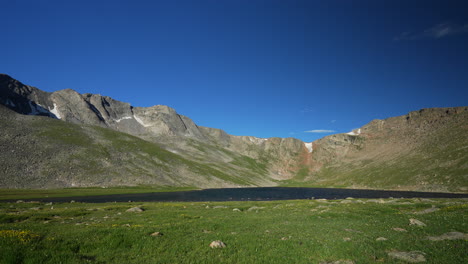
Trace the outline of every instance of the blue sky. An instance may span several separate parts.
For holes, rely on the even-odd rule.
[[[263,137],[295,137],[308,142],[332,133],[343,133],[364,125],[374,119],[401,115],[420,108],[462,106],[468,106],[468,3],[464,1],[353,0],[301,1],[287,0],[151,1],[132,0],[28,1],[3,1],[0,21],[2,32],[0,70],[25,83],[50,92],[71,87],[81,93],[98,93],[137,106],[168,105],[192,119],[199,125],[224,129],[230,134]]]

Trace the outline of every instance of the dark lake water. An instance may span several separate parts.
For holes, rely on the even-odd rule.
[[[281,187],[261,187],[257,188],[233,188],[213,189],[173,192],[162,192],[130,194],[91,196],[33,199],[46,202],[68,202],[72,200],[79,202],[93,203],[116,202],[126,202],[130,201],[137,202],[180,201],[257,201],[280,200],[305,199],[344,199],[348,197],[359,198],[457,198],[468,198],[468,194],[441,193],[429,192],[388,191],[376,190],[348,189],[320,188],[303,188]]]

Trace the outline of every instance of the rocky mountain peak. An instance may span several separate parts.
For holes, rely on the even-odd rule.
[[[364,187],[381,185],[400,189],[402,175],[428,183],[424,190],[441,188],[441,181],[449,179],[454,181],[454,186],[465,188],[458,175],[466,175],[466,147],[468,143],[468,107],[437,108],[423,109],[411,112],[406,115],[379,120],[374,120],[362,127],[346,133],[331,135],[307,144],[296,138],[260,138],[249,136],[233,136],[220,129],[197,126],[190,118],[179,114],[173,108],[163,105],[157,105],[149,107],[135,107],[107,96],[87,93],[81,94],[71,89],[65,89],[50,93],[22,83],[5,74],[0,74],[0,110],[9,114],[11,110],[23,115],[36,115],[47,116],[71,123],[89,125],[87,130],[96,131],[93,127],[97,126],[132,135],[163,148],[171,153],[157,161],[157,152],[152,150],[143,155],[140,165],[152,169],[146,174],[161,177],[170,169],[161,167],[169,160],[178,159],[177,173],[182,173],[192,170],[188,175],[208,174],[222,182],[221,178],[244,184],[272,184],[277,181],[287,180],[317,184],[326,184],[333,181],[348,185]],[[385,178],[369,182],[362,175],[369,178],[375,177],[373,171]],[[126,139],[139,146],[135,151],[140,151],[147,148],[135,143],[135,137]],[[67,125],[81,130],[81,126]],[[389,183],[393,178],[398,184]],[[14,131],[8,137],[15,138]],[[423,163],[428,159],[435,162]],[[443,179],[439,177],[441,173],[445,175]],[[419,164],[426,164],[422,169]],[[231,174],[226,174],[225,169]]]

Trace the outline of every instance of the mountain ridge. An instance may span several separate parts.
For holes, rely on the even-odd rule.
[[[95,132],[100,129],[88,127],[84,128],[79,125],[94,126],[128,134],[157,146],[159,152],[168,151],[183,164],[190,163],[189,170],[193,170],[193,166],[203,167],[203,173],[210,171],[216,184],[212,185],[208,184],[209,180],[196,181],[195,178],[202,179],[206,176],[192,171],[188,173],[178,165],[172,164],[174,168],[170,181],[163,183],[169,185],[181,185],[185,182],[177,182],[177,177],[184,179],[186,184],[192,184],[199,187],[254,186],[271,186],[279,184],[334,186],[343,181],[347,187],[375,187],[401,189],[465,191],[468,173],[463,164],[456,164],[455,182],[460,184],[457,189],[454,182],[448,187],[439,182],[422,185],[415,183],[408,185],[401,179],[395,183],[382,184],[370,183],[358,176],[354,176],[344,179],[335,175],[349,175],[348,167],[355,167],[355,171],[359,171],[369,166],[356,167],[354,163],[372,160],[371,164],[378,164],[387,171],[390,167],[381,164],[390,162],[402,155],[411,155],[411,150],[424,151],[420,149],[430,137],[442,137],[439,133],[448,133],[446,129],[461,130],[458,142],[462,147],[468,145],[467,137],[462,134],[468,131],[467,122],[467,107],[438,108],[423,109],[411,112],[406,115],[379,120],[374,120],[360,128],[347,133],[335,134],[308,143],[294,138],[270,138],[266,139],[249,136],[238,136],[230,135],[221,129],[198,126],[188,117],[178,114],[175,109],[162,105],[147,107],[135,107],[127,103],[118,101],[106,96],[86,93],[80,94],[70,88],[50,93],[22,83],[5,74],[0,74],[0,103],[10,110],[23,115],[42,116],[57,119],[76,125],[75,130],[79,130],[92,140],[93,135],[86,134],[91,130]],[[408,179],[421,178],[421,182],[432,181],[427,175],[419,175],[427,170],[421,167],[418,172],[408,175]],[[131,149],[136,156],[150,154],[140,153],[138,149]],[[137,177],[138,169],[129,169],[129,173]],[[113,151],[115,147],[113,141],[110,147],[106,145],[107,151]],[[129,184],[127,180],[120,183],[111,181],[112,184],[121,185]],[[97,141],[101,145],[107,140],[101,136]],[[191,181],[180,175],[184,173],[192,176]],[[90,151],[86,145],[82,145],[80,151]],[[159,175],[163,173],[157,170],[147,174]],[[35,123],[27,118],[18,118],[25,122]],[[9,172],[8,177],[19,177],[13,172]],[[47,178],[46,172],[35,177]],[[465,152],[459,152],[462,158],[467,156]],[[52,126],[58,126],[53,122],[45,122]],[[4,187],[11,187],[8,183],[0,184]],[[146,163],[145,168],[155,169]],[[223,175],[222,180],[213,174]],[[146,183],[157,184],[157,180]],[[129,141],[137,141],[141,144],[135,137]],[[20,122],[14,125],[21,128]],[[35,137],[32,133],[27,137]],[[116,138],[127,137],[120,135]]]

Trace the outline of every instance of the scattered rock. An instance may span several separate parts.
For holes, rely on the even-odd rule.
[[[24,200],[17,200],[16,203],[24,203]]]
[[[411,218],[410,220],[409,218],[410,224],[411,225],[423,226],[421,227],[426,226],[426,224],[419,220]]]
[[[420,198],[420,201],[423,202],[434,203],[435,201],[430,199],[424,198]]]
[[[149,235],[155,237],[163,236],[164,235],[160,232],[154,232]]]
[[[367,202],[378,203],[386,203],[386,201],[382,199],[370,199],[368,200],[367,201]]]
[[[143,212],[144,210],[142,208],[138,207],[132,207],[134,208],[127,209],[126,212]]]
[[[265,209],[265,207],[260,207],[254,206],[250,208],[246,211],[251,211]]]
[[[336,261],[327,261],[321,262],[318,264],[355,264],[355,262],[350,260],[338,260]]]
[[[287,240],[290,238],[286,237],[282,237],[281,240],[284,240],[282,241]]]
[[[316,199],[315,201],[323,203],[327,203],[329,201],[326,199]]]
[[[344,236],[343,241],[348,242],[346,241],[351,241],[351,238],[349,237],[345,237]]]
[[[394,227],[396,228],[392,228],[392,230],[400,232],[407,232],[407,230],[402,228]]]
[[[379,237],[375,240],[378,241],[384,241],[389,240],[387,238],[383,237]]]
[[[213,232],[209,230],[205,230],[205,229],[201,231],[204,233],[211,233]]]
[[[459,232],[449,232],[440,236],[436,236],[430,237],[432,236],[427,237],[427,239],[433,241],[450,240],[454,240],[461,239],[468,240],[468,234],[466,234]]]
[[[237,208],[234,208],[233,211],[236,212],[241,212],[241,210]]]
[[[75,200],[71,200],[70,203],[75,203]]]
[[[37,211],[43,209],[39,207],[32,207],[28,209],[33,210]]]
[[[398,259],[413,263],[424,262],[426,261],[426,259],[424,255],[424,253],[418,251],[404,252],[399,252],[395,251],[397,252],[390,252],[388,253],[389,257]]]
[[[435,212],[439,210],[440,210],[440,209],[434,206],[433,206],[430,208],[419,211],[413,213],[416,214],[425,214]]]
[[[216,209],[228,208],[228,206],[215,206],[211,208]]]
[[[347,229],[343,229],[348,232],[358,233],[362,233],[362,231],[350,229],[345,228]]]
[[[212,241],[209,246],[212,248],[224,248],[226,247],[225,243],[221,242],[223,241],[217,240],[216,241]]]
[[[352,202],[354,201],[349,200],[343,200],[339,203],[344,204],[354,203]]]

